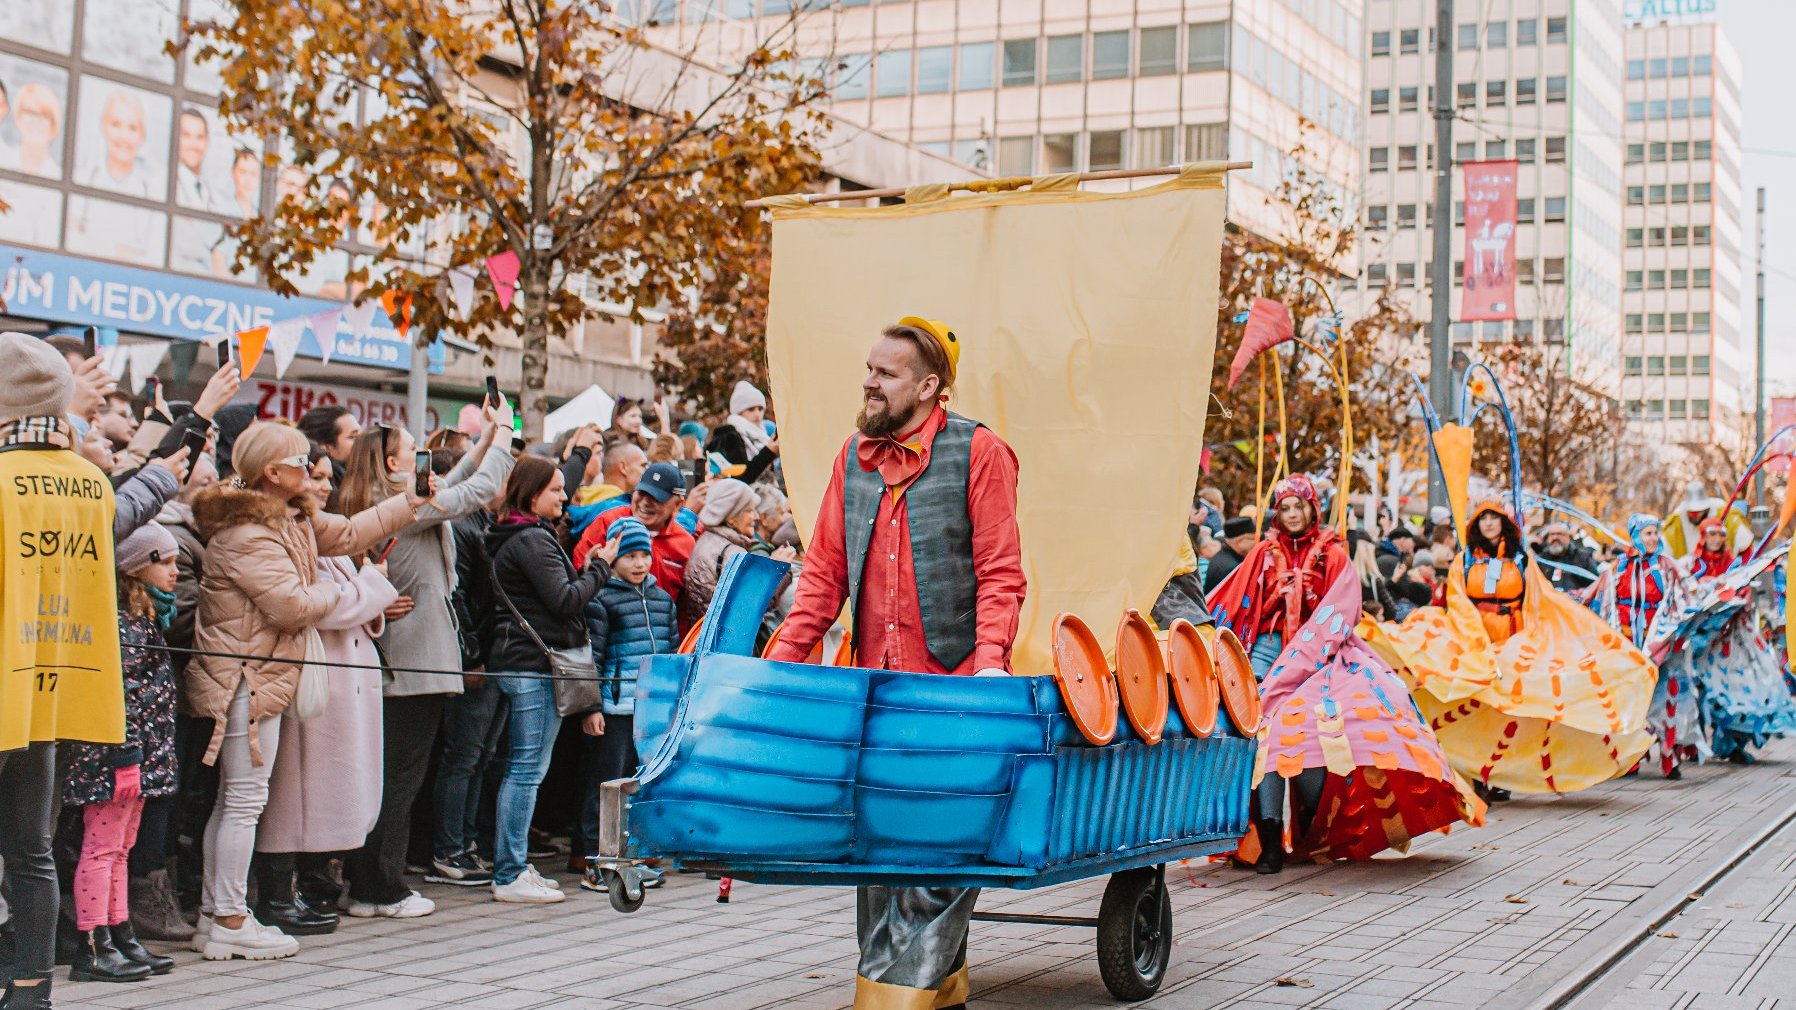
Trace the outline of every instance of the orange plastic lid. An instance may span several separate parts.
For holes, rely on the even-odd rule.
[[[1258,687],[1247,652],[1233,632],[1225,628],[1216,631],[1211,642],[1213,664],[1223,702],[1235,727],[1245,736],[1253,736],[1258,730],[1261,717],[1261,705]]]
[[[1168,634],[1167,649],[1173,696],[1186,727],[1197,737],[1209,737],[1215,728],[1220,700],[1220,693],[1210,649],[1196,627],[1182,618],[1174,621]]]
[[[1101,746],[1114,740],[1117,727],[1117,689],[1099,643],[1089,628],[1080,618],[1070,613],[1060,613],[1054,622],[1053,639],[1056,681],[1073,722],[1090,743]]]
[[[783,620],[774,630],[763,648],[760,658],[766,659],[770,657],[781,636],[785,622]],[[824,642],[820,639],[803,662],[813,665],[821,665],[824,654]],[[687,651],[687,643],[682,643],[681,652]],[[690,636],[699,630],[696,624]],[[835,665],[848,665],[847,663],[839,662]],[[844,644],[846,645],[847,639],[845,635]]]
[[[779,641],[784,625],[784,621],[780,622],[770,635],[760,655],[764,659],[768,658]],[[684,641],[680,650],[684,652]],[[696,624],[693,630],[697,630]]]
[[[1115,679],[1121,695],[1122,708],[1131,725],[1147,744],[1155,744],[1163,737],[1169,704],[1169,690],[1164,659],[1152,625],[1135,610],[1130,609],[1120,623],[1117,634]]]
[[[676,651],[681,654],[689,654],[694,652],[703,624],[702,616],[689,630]]]

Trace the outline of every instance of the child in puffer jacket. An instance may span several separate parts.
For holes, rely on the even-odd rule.
[[[604,892],[607,887],[592,865],[597,857],[600,783],[633,775],[639,764],[633,737],[635,682],[642,657],[678,651],[675,602],[650,573],[653,539],[646,526],[631,517],[614,522],[607,535],[620,541],[610,580],[586,607],[586,619],[602,697],[602,731],[597,735],[582,735],[580,832],[589,864],[581,885],[586,890]],[[644,887],[660,887],[660,876],[650,876]]]

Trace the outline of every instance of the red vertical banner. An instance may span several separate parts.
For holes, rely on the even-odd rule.
[[[1509,160],[1464,163],[1465,241],[1461,321],[1510,320],[1516,318],[1515,301],[1516,272],[1515,261],[1517,210],[1517,161]]]

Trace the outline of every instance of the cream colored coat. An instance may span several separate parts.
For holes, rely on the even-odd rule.
[[[213,764],[224,738],[227,709],[239,683],[247,681],[250,698],[250,746],[253,763],[261,764],[260,723],[284,711],[293,700],[306,650],[305,633],[325,620],[339,604],[341,587],[318,579],[318,558],[365,552],[413,521],[413,508],[400,496],[349,518],[288,505],[255,491],[220,485],[201,494],[192,505],[196,524],[207,547],[200,578],[194,649],[256,658],[196,655],[183,674],[183,709],[189,715],[213,719],[214,729],[203,763]]]

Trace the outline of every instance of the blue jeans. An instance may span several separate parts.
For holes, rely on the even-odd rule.
[[[1250,664],[1257,680],[1262,681],[1267,677],[1282,651],[1283,639],[1281,632],[1272,631],[1261,634],[1255,640],[1249,655]]]
[[[433,857],[442,860],[466,851],[476,839],[482,779],[505,728],[507,707],[505,694],[495,679],[486,679],[480,687],[448,699],[443,717],[442,752],[435,787],[435,808],[438,821],[433,848]]]
[[[546,671],[524,671],[528,678],[511,677],[500,671],[494,678],[511,705],[508,717],[510,748],[506,771],[497,796],[494,883],[503,885],[515,881],[527,866],[527,839],[539,788],[546,774],[561,721],[555,707],[552,684]]]

